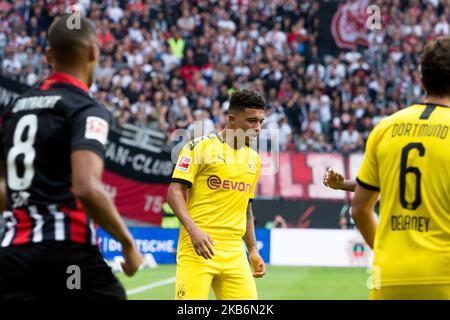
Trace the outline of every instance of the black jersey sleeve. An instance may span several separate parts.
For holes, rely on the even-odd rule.
[[[5,149],[4,140],[4,134],[5,134],[4,130],[4,126],[5,120],[8,114],[8,111],[12,104],[15,103],[16,99],[12,101],[7,105],[0,108],[0,160],[2,161],[6,161]]]
[[[79,110],[70,116],[69,120],[71,140],[71,151],[80,150],[89,150],[94,152],[99,155],[102,159],[104,158],[105,148],[107,141],[110,123],[110,114],[108,110],[102,106],[97,104],[92,104]]]

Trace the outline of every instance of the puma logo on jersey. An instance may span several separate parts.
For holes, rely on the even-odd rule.
[[[225,158],[221,156],[217,156],[217,158],[221,160],[225,163],[226,163],[226,162]]]

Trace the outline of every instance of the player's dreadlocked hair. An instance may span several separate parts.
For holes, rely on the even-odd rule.
[[[240,90],[233,93],[230,100],[230,105],[229,110],[230,112],[243,111],[247,108],[256,109],[266,109],[266,103],[264,99],[256,90],[252,90],[244,89],[245,90]]]
[[[422,83],[424,88],[429,96],[435,96],[439,97],[450,96],[450,37],[447,36],[438,38],[432,41],[425,46],[421,59],[421,63]]]

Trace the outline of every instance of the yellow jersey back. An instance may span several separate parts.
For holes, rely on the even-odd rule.
[[[416,104],[400,111],[380,122],[370,134],[367,144],[365,156],[357,177],[358,183],[363,187],[380,192],[380,216],[374,244],[374,266],[373,275],[377,277],[381,287],[386,286],[418,284],[441,284],[450,283],[450,136],[449,132],[450,120],[450,108],[433,104]]]

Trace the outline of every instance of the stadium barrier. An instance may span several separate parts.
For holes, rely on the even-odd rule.
[[[360,234],[357,230],[339,230],[305,229],[271,229],[271,239],[270,262],[273,265],[296,266],[337,267],[367,267],[371,264],[372,258],[372,252],[365,242]]]
[[[130,227],[129,229],[135,240],[137,247],[144,256],[150,254],[154,257],[156,264],[175,264],[179,233],[179,229],[167,229],[148,227]],[[114,239],[107,233],[103,229],[98,229],[99,246],[103,255],[106,260],[115,260],[117,256],[122,256],[120,243]],[[262,257],[266,263],[270,263],[270,230],[264,229],[256,229],[256,235],[259,249]]]
[[[355,230],[287,229],[256,229],[256,235],[261,255],[266,263],[274,265],[297,266],[349,267],[364,267],[369,266],[373,255],[359,233]],[[149,260],[155,259],[149,266],[160,264],[175,264],[179,230],[147,227],[129,227],[131,232],[140,251]],[[120,243],[115,240],[108,234],[100,229],[98,233],[99,237],[99,245],[105,259],[109,261],[118,261],[122,255]]]

